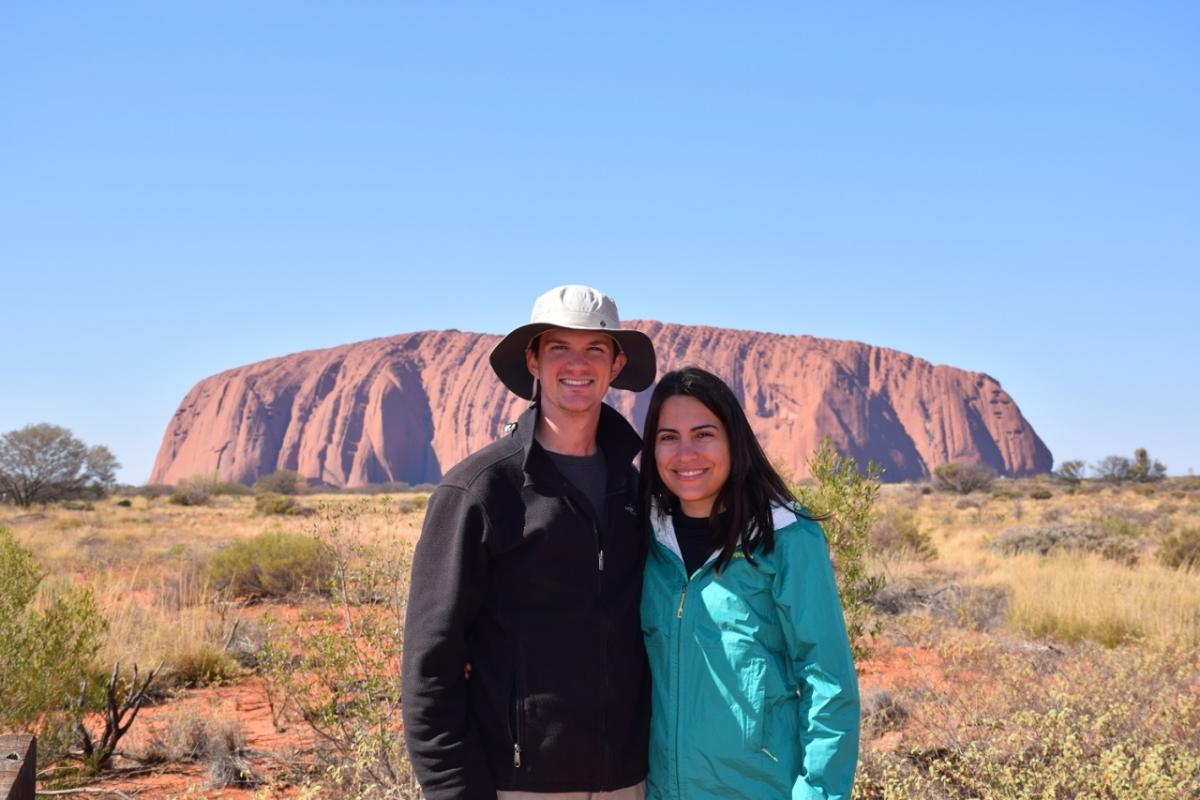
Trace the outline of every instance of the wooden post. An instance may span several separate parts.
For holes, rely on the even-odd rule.
[[[31,734],[0,734],[0,800],[35,800],[36,782],[36,738]]]

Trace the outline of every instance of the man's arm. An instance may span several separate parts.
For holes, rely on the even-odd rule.
[[[483,542],[489,525],[481,505],[462,488],[442,485],[432,494],[420,538],[414,556],[406,619],[402,677],[404,733],[411,761],[427,800],[495,800],[495,790],[484,752],[469,715],[468,688],[464,668],[468,660],[466,632],[480,609],[487,578],[487,560]]]

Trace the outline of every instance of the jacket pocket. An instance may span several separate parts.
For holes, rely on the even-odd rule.
[[[747,748],[753,751],[761,751],[765,745],[766,691],[766,660],[761,658],[752,658],[739,670],[740,688],[745,704],[743,715],[743,739]]]

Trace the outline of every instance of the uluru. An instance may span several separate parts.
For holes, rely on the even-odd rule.
[[[518,416],[527,403],[507,392],[491,371],[486,357],[500,336],[448,330],[409,333],[294,354],[237,367],[199,381],[183,399],[166,428],[150,481],[170,484],[197,474],[218,472],[225,480],[247,483],[279,469],[293,469],[309,481],[343,488],[383,482],[432,483],[461,458],[503,434],[504,425]],[[882,466],[887,482],[929,478],[936,466],[952,461],[987,464],[1002,475],[1017,476],[1050,471],[1053,456],[998,381],[986,374],[931,363],[900,351],[849,341],[637,320],[625,323],[650,335],[657,351],[659,374],[686,363],[702,366],[723,377],[736,391],[767,454],[800,478],[808,474],[807,460],[826,434],[840,451],[865,464],[870,458]],[[641,428],[650,393],[609,392],[608,401]]]

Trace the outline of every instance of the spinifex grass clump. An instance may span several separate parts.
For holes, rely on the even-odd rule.
[[[226,590],[234,596],[254,599],[279,598],[306,592],[327,592],[336,565],[334,555],[327,543],[314,536],[283,531],[268,531],[250,539],[237,542],[214,554],[209,563],[206,573],[216,590]]]

